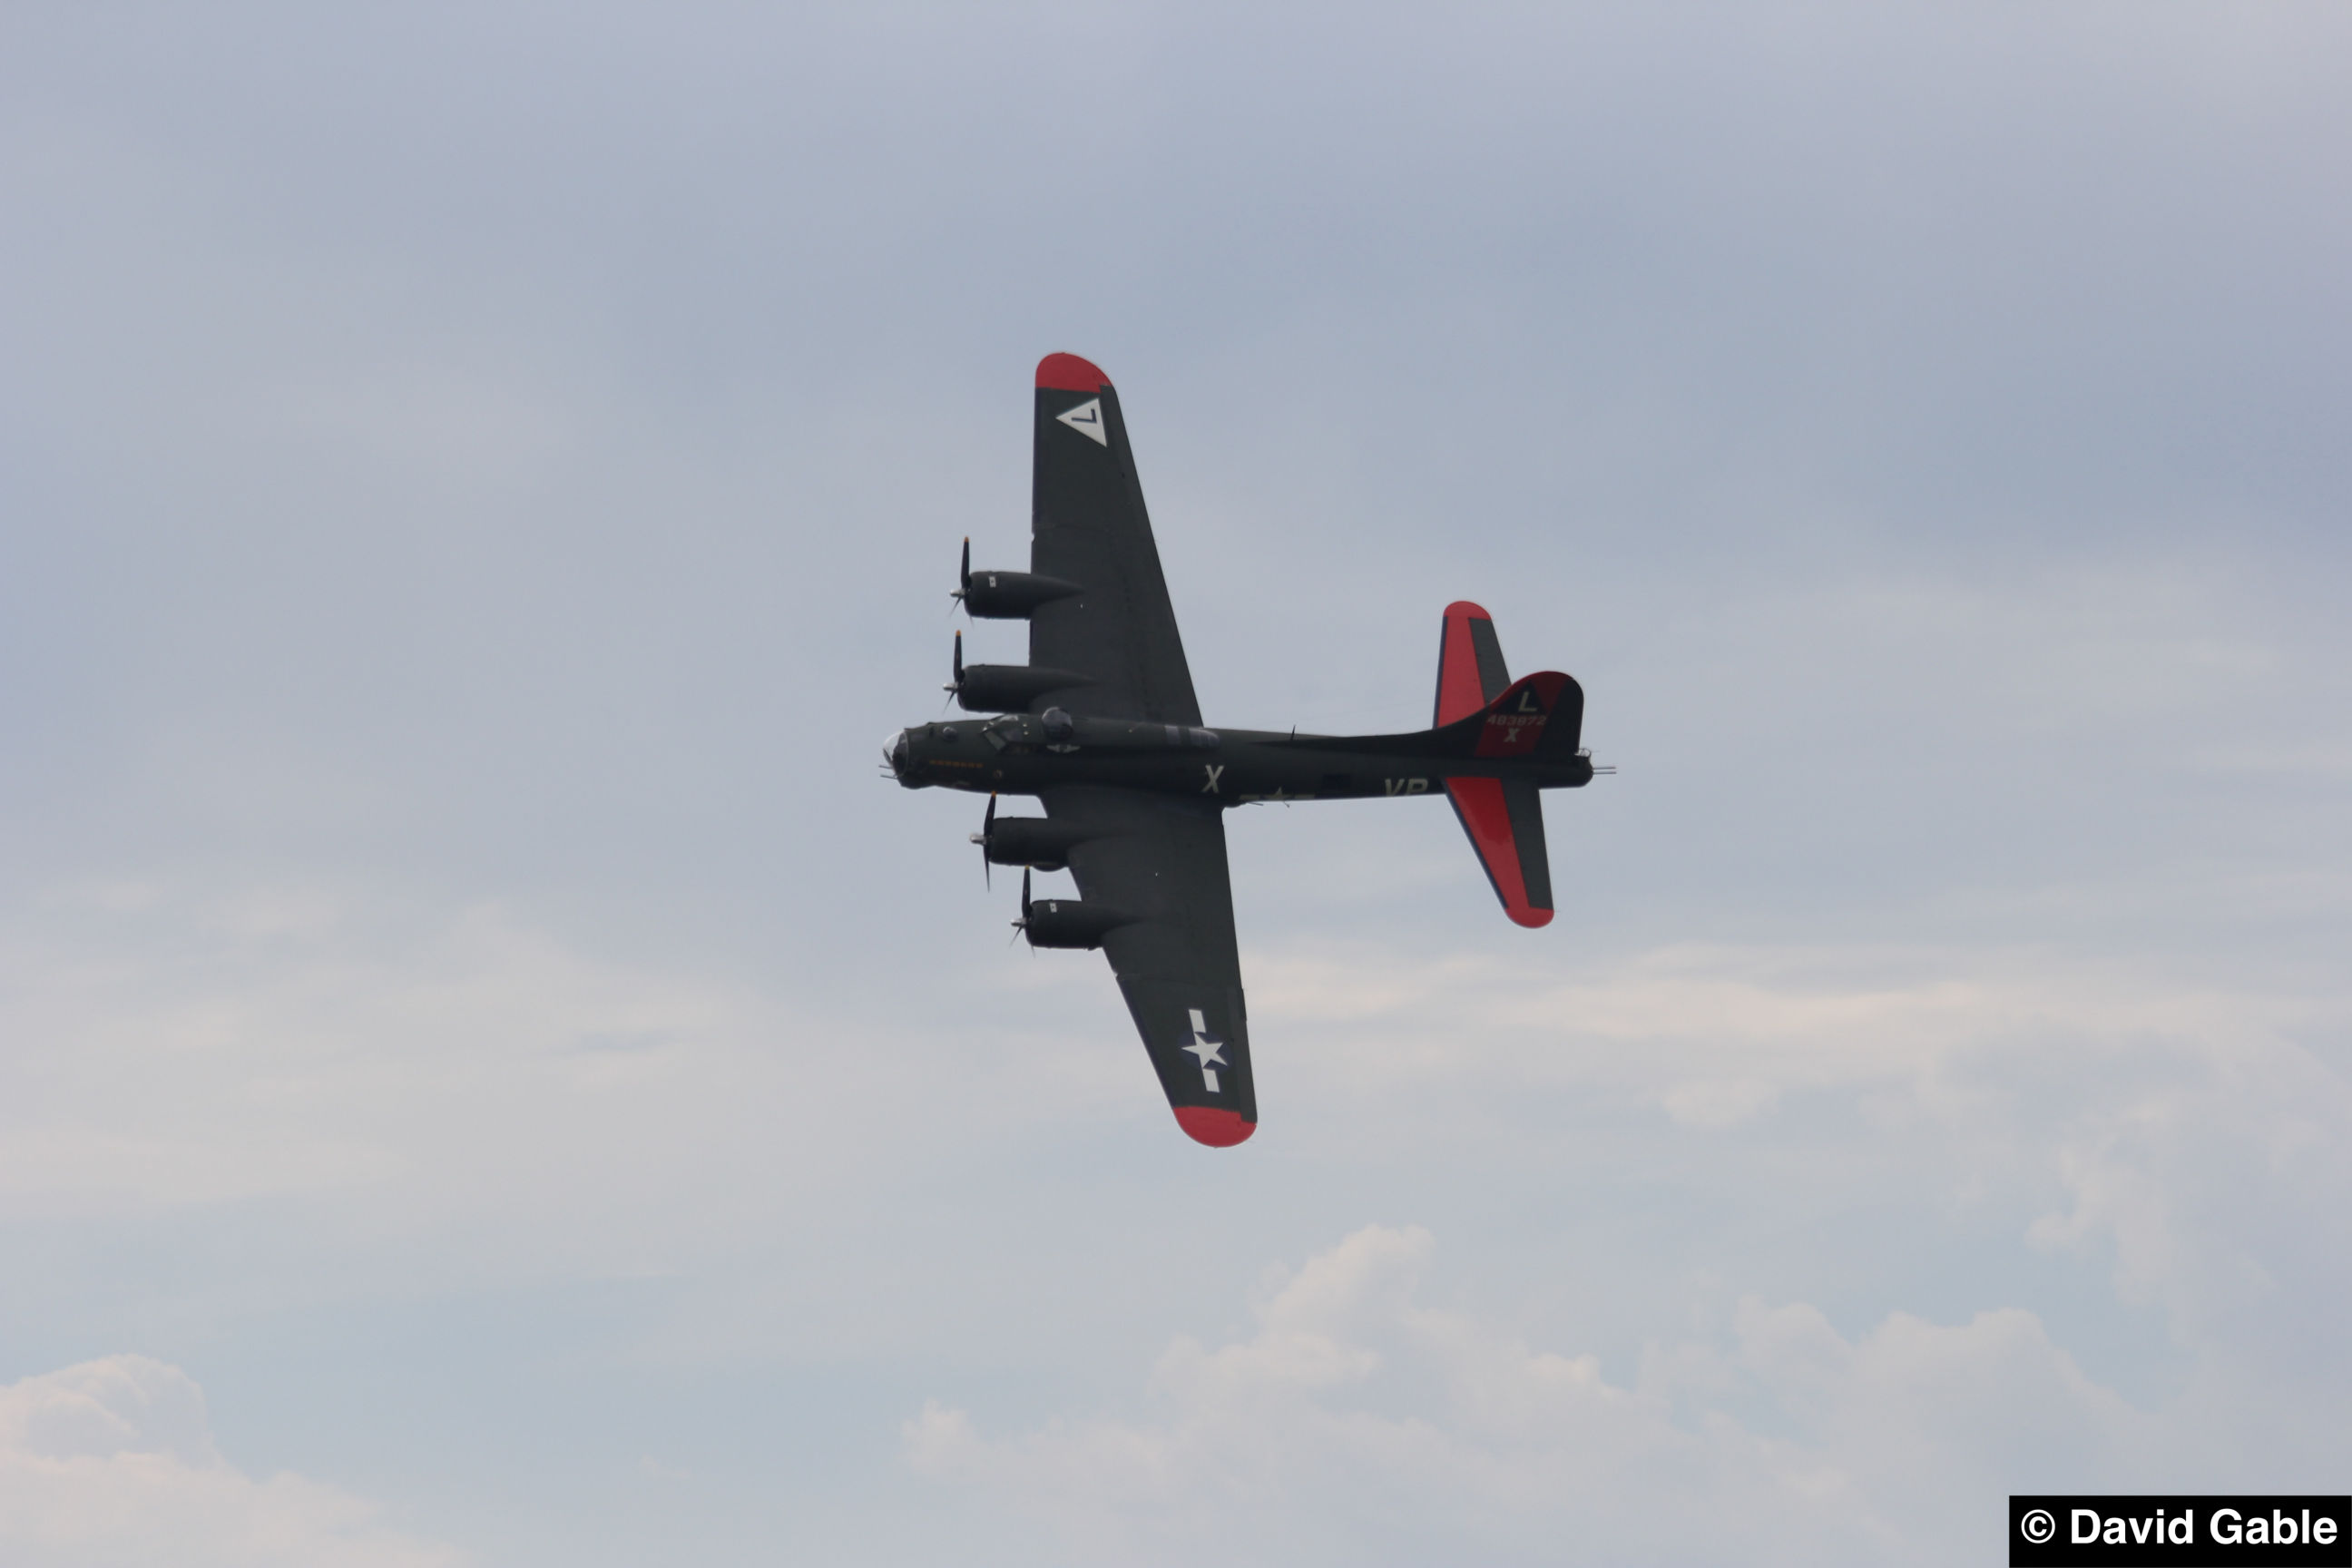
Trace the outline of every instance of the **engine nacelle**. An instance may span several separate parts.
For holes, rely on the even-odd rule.
[[[1137,917],[1077,900],[1037,900],[1025,906],[1023,930],[1033,948],[1090,949],[1098,948],[1109,931],[1136,922]]]
[[[1087,678],[1066,670],[1020,665],[959,665],[953,690],[958,705],[969,712],[1020,712],[1045,693],[1090,684]]]
[[[982,847],[985,858],[993,864],[1024,866],[1048,871],[1060,869],[1066,864],[1068,850],[1089,835],[1073,824],[1044,818],[1006,817],[992,819],[984,833],[972,836]]]
[[[983,571],[970,571],[960,594],[966,610],[976,618],[1025,619],[1042,605],[1083,593],[1082,586],[1064,580],[1031,573]]]

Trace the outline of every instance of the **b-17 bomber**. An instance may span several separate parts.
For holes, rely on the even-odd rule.
[[[1451,803],[1508,919],[1539,928],[1554,915],[1539,792],[1586,785],[1598,771],[1580,744],[1584,692],[1570,675],[1550,671],[1510,679],[1491,617],[1475,603],[1454,602],[1444,611],[1433,728],[1406,733],[1341,737],[1205,726],[1200,714],[1116,391],[1095,364],[1061,353],[1041,360],[1035,376],[1031,570],[974,571],[966,540],[956,595],[972,617],[1028,620],[1027,665],[965,664],[956,633],[949,690],[964,711],[988,718],[927,722],[894,733],[885,744],[887,768],[899,784],[988,795],[978,842],[985,866],[1023,867],[1020,932],[1033,947],[1105,951],[1179,1126],[1202,1144],[1230,1147],[1253,1134],[1257,1114],[1223,823],[1226,808],[1255,803],[1442,795]],[[1080,898],[1033,898],[1030,872],[1068,869]],[[997,795],[1036,796],[1045,816],[999,815]]]

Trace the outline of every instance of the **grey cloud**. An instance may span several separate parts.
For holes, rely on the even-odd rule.
[[[452,1568],[467,1560],[454,1550],[390,1530],[374,1506],[356,1496],[286,1472],[257,1480],[226,1462],[214,1442],[201,1389],[177,1367],[138,1355],[114,1355],[0,1386],[0,1549],[26,1568],[75,1568],[131,1561],[169,1561],[195,1567]]]
[[[1651,1341],[1758,1401],[1738,1301],[1818,1312],[1823,1353],[1951,1344],[2081,1376],[2168,1431],[2200,1410],[2245,1454],[2269,1452],[2252,1399],[2342,1384],[2340,1234],[2347,645],[2340,625],[2347,404],[2344,17],[2328,7],[1085,7],[1006,6],[12,7],[0,21],[0,697],[5,1361],[26,1377],[132,1345],[240,1395],[257,1445],[299,1473],[401,1477],[446,1535],[565,1563],[673,1552],[916,1558],[1013,1540],[893,1468],[891,1432],[927,1396],[1012,1431],[1101,1409],[1174,1334],[1244,1345],[1236,1282],[1388,1215],[1441,1234],[1501,1342],[1590,1348],[1601,1387],[1633,1390]],[[1197,679],[1214,720],[1380,729],[1420,721],[1444,602],[1486,602],[1516,666],[1576,671],[1612,781],[1553,808],[1563,915],[1538,946],[1504,929],[1445,812],[1333,806],[1236,815],[1231,836],[1271,1117],[1261,1145],[1214,1166],[1177,1147],[1099,971],[1016,953],[964,843],[975,804],[903,795],[873,776],[871,739],[940,702],[955,540],[1015,561],[1026,520],[1025,374],[1049,349],[1087,353],[1120,380]],[[646,1492],[649,1451],[704,1491]],[[2320,1457],[2342,1438],[2290,1399]]]

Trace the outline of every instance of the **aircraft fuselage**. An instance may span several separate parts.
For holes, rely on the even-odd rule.
[[[886,756],[898,782],[909,788],[946,787],[982,794],[1035,795],[1061,785],[1097,784],[1212,800],[1224,806],[1255,802],[1405,796],[1442,792],[1444,777],[1523,779],[1541,788],[1580,788],[1593,777],[1593,765],[1584,754],[1555,759],[1436,756],[1415,745],[1424,735],[1338,737],[1087,718],[1072,720],[1050,710],[1046,716],[1011,712],[992,718],[937,721],[901,731],[887,744]]]

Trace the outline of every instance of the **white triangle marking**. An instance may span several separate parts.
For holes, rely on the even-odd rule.
[[[1056,416],[1058,420],[1100,445],[1108,445],[1101,413],[1100,398],[1092,399]]]

